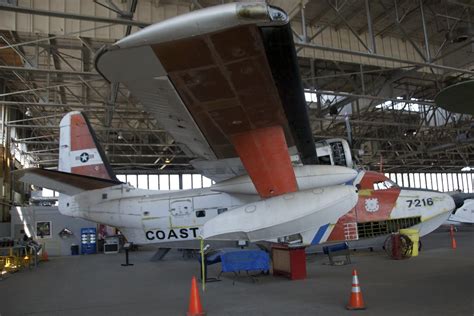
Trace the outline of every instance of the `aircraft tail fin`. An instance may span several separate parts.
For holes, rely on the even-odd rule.
[[[105,154],[97,140],[96,136],[88,120],[84,114],[77,111],[73,111],[64,116],[60,123],[60,137],[59,160],[58,170],[63,172],[111,180],[117,180],[106,158]]]

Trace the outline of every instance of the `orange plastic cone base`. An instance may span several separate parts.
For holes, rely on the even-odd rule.
[[[354,269],[352,274],[353,278],[353,281],[349,303],[346,307],[346,309],[351,310],[361,310],[366,309],[363,299],[359,284],[358,283],[357,271]]]
[[[187,316],[204,316],[206,315],[203,311],[201,303],[200,298],[199,292],[196,280],[196,279],[193,275],[192,282],[192,283],[190,295],[189,308],[187,314]]]
[[[362,310],[366,309],[363,299],[362,295],[359,291],[359,293],[351,293],[351,295],[349,303],[346,307],[346,309],[351,310]]]

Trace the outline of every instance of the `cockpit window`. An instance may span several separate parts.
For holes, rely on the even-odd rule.
[[[331,165],[331,160],[329,155],[324,155],[326,156],[320,156],[318,157],[319,163],[320,164],[327,165]]]
[[[386,180],[384,181],[374,182],[373,185],[373,189],[376,190],[384,190],[396,187],[398,187],[397,184],[390,180]]]

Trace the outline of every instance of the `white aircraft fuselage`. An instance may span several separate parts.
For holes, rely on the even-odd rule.
[[[194,239],[198,238],[201,228],[206,221],[229,209],[258,200],[258,195],[239,195],[213,191],[209,188],[185,190],[181,191],[159,191],[133,188],[128,183],[107,188],[86,192],[70,197],[61,194],[59,201],[59,209],[62,214],[82,218],[116,227],[120,229],[129,240],[137,244],[144,244]]]
[[[256,189],[246,176],[235,178],[228,182],[222,182],[209,188],[175,191],[158,191],[138,189],[127,184],[123,184],[80,193],[72,196],[61,195],[59,201],[59,209],[62,214],[82,218],[120,228],[128,239],[138,244],[155,243],[196,239],[200,237],[221,240],[246,240],[253,241],[266,240],[270,241],[298,233],[306,243],[311,241],[320,224],[335,224],[339,218],[353,207],[357,201],[356,187],[349,185],[338,184],[353,180],[356,174],[354,170],[337,166],[305,166],[295,168],[301,190],[263,200],[258,194],[251,194]]]
[[[357,223],[380,222],[388,220],[419,218],[419,222],[409,227],[417,228],[422,236],[428,234],[444,222],[449,216],[454,207],[453,199],[447,194],[431,191],[402,189],[395,187],[370,191],[359,185],[365,182],[361,179],[373,179],[379,183],[386,178],[381,174],[371,172],[365,177],[366,171],[361,171],[354,184],[359,184],[358,195],[355,185],[337,185],[316,187],[263,200],[256,194],[249,194],[218,192],[212,187],[208,188],[176,191],[158,191],[138,189],[126,184],[81,193],[70,197],[61,194],[59,201],[59,211],[64,214],[118,227],[129,240],[137,244],[152,244],[179,241],[194,240],[201,237],[217,240],[277,241],[299,232],[302,244],[315,244],[345,240],[357,240],[364,237],[361,230],[357,231]],[[329,170],[333,166],[317,166]]]

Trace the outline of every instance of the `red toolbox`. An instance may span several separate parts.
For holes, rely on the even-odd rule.
[[[280,275],[285,276],[293,280],[300,280],[306,278],[306,259],[305,246],[274,245],[272,248],[272,259],[273,275]]]

